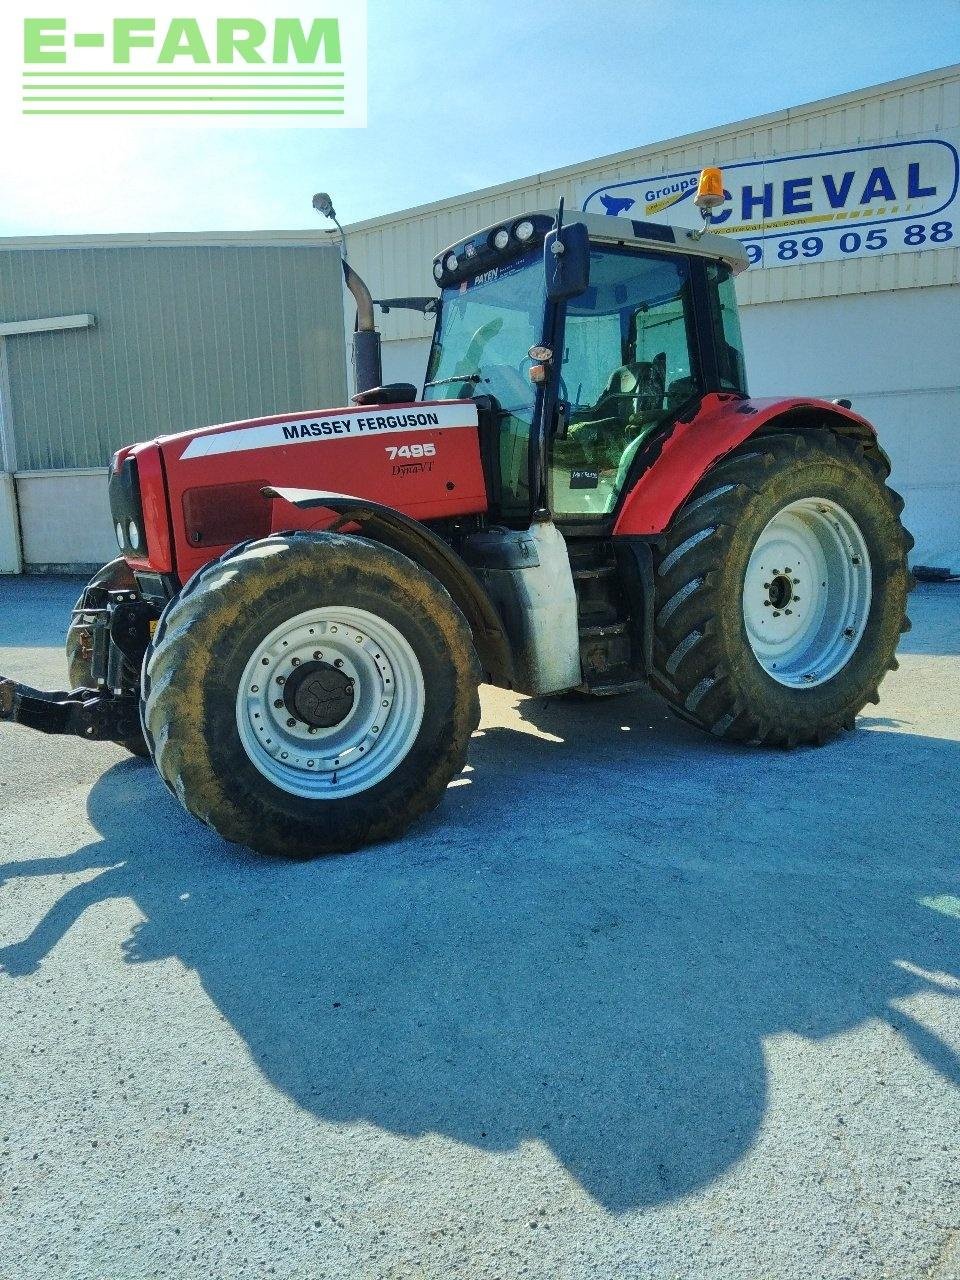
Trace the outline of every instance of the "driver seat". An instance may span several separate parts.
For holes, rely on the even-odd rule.
[[[614,419],[624,430],[651,414],[662,413],[666,384],[666,353],[661,351],[650,361],[629,361],[614,370],[598,400],[593,415],[598,419]]]

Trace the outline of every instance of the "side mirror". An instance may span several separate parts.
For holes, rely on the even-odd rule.
[[[574,222],[549,232],[544,240],[544,265],[548,299],[552,301],[560,301],[576,296],[585,291],[589,284],[590,257],[588,232],[585,224]]]

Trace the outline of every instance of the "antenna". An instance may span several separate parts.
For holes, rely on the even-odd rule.
[[[562,240],[562,234],[564,210],[564,197],[561,196],[559,202],[556,221],[556,235],[550,247],[550,251],[556,259],[562,256],[565,251],[565,247]]]

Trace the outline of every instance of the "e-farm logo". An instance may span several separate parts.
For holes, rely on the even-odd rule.
[[[38,16],[35,11],[22,19],[21,110],[23,117],[96,120],[123,119],[167,124],[190,123],[232,127],[249,123],[277,126],[362,127],[366,120],[366,26],[363,0],[318,0],[322,12],[303,12],[294,0],[293,11],[238,17],[209,13],[197,16],[108,13],[99,4],[80,14],[73,5],[69,16]]]

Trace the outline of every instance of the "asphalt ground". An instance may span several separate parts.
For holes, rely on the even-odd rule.
[[[919,589],[900,663],[854,734],[821,749],[769,753],[721,745],[669,717],[653,695],[596,703],[532,700],[485,688],[481,729],[440,810],[398,843],[310,864],[274,864],[227,845],[182,813],[150,767],[115,748],[0,726],[0,1270],[3,1280],[196,1276],[435,1280],[602,1277],[839,1280],[960,1277],[960,586]],[[65,680],[61,647],[76,581],[0,579],[0,671],[39,686]]]

